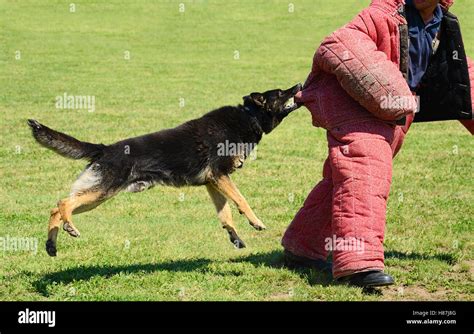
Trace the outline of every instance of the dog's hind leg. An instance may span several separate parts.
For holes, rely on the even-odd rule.
[[[72,220],[72,214],[76,214],[88,211],[96,207],[102,203],[105,199],[105,192],[101,191],[91,191],[89,192],[85,192],[78,194],[74,194],[69,197],[59,201],[58,206],[62,219],[64,222],[63,229],[67,232],[74,237],[79,237],[80,233],[78,229],[73,225]]]
[[[115,177],[112,171],[105,166],[98,163],[92,163],[82,172],[73,185],[69,197],[63,199],[59,201],[57,207],[51,211],[51,217],[49,226],[48,239],[46,243],[46,247],[47,253],[51,256],[56,256],[56,244],[59,224],[63,221],[63,229],[74,237],[80,237],[80,232],[72,222],[72,215],[84,212],[91,210],[116,194],[122,189],[120,178]]]
[[[207,184],[206,186],[210,196],[216,208],[217,214],[222,226],[226,229],[229,234],[230,241],[238,248],[244,248],[245,244],[238,235],[232,219],[232,215],[231,210],[226,198],[211,184]]]
[[[59,201],[58,205],[62,218],[64,222],[63,227],[64,230],[74,237],[80,236],[80,232],[74,225],[71,218],[72,214],[88,211],[96,207],[104,200],[106,191],[104,190],[107,185],[103,184],[103,176],[104,171],[99,163],[93,163],[86,168],[77,179],[72,186],[71,193],[69,197]]]
[[[261,221],[254,213],[250,207],[246,200],[239,191],[228,175],[224,175],[219,177],[213,181],[214,186],[224,195],[233,201],[237,205],[239,212],[243,213],[247,218],[249,222],[254,228],[258,230],[263,230],[267,228]]]
[[[72,197],[70,197],[59,201],[58,203],[58,207],[60,211],[63,222],[63,227],[64,231],[68,232],[68,234],[74,237],[79,237],[80,233],[78,229],[76,228],[72,222],[72,212],[74,208],[73,207],[74,203]]]
[[[55,248],[57,237],[58,231],[62,220],[60,212],[58,207],[56,207],[51,210],[48,228],[48,240],[46,244],[46,248],[47,252],[50,256],[56,256],[56,246]]]
[[[58,207],[52,210],[49,226],[48,237],[46,244],[46,250],[49,256],[56,256],[57,249],[56,246],[57,237],[59,226],[62,220],[64,222],[63,229],[68,232],[72,236],[77,237],[81,235],[72,223],[72,214],[88,211],[94,208],[111,196],[106,196],[106,193],[102,191],[92,191],[90,192],[85,192],[73,195],[58,202]]]

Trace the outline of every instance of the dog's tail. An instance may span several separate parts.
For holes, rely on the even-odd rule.
[[[31,127],[33,136],[39,144],[65,157],[73,159],[87,159],[91,161],[98,159],[99,157],[103,155],[103,151],[106,146],[102,144],[96,144],[80,141],[68,135],[51,129],[35,120],[29,119],[27,124]]]

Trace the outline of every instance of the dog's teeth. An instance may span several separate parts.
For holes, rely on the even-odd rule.
[[[287,106],[292,106],[294,103],[294,98],[290,98],[285,104]]]

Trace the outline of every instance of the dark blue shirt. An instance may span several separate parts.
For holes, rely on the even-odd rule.
[[[410,45],[409,46],[409,70],[408,83],[413,92],[419,84],[428,67],[429,61],[433,51],[433,42],[439,30],[443,16],[443,12],[440,5],[437,6],[432,20],[425,24],[420,14],[413,4],[413,0],[406,0],[406,15],[408,23]]]

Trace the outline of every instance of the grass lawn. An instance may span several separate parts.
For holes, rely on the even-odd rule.
[[[174,126],[223,105],[240,103],[241,97],[253,91],[293,85],[304,80],[310,69],[314,51],[323,37],[345,23],[370,2],[359,0],[293,0],[294,12],[287,1],[236,1],[210,0],[184,1],[184,13],[179,1],[74,1],[75,9],[66,1],[0,0],[0,237],[38,238],[38,252],[0,250],[0,300],[474,300],[473,279],[474,156],[472,136],[457,122],[414,125],[406,140],[405,146],[395,161],[385,240],[386,270],[395,277],[397,284],[377,294],[366,294],[361,289],[333,284],[313,271],[292,271],[282,267],[281,236],[309,192],[320,177],[327,150],[324,130],[312,127],[309,112],[303,108],[293,113],[259,145],[257,157],[234,175],[234,180],[268,229],[257,233],[234,208],[234,217],[247,248],[239,251],[231,245],[214,212],[214,208],[204,188],[176,188],[160,187],[138,194],[121,193],[95,210],[75,217],[75,224],[83,234],[76,240],[61,231],[58,240],[58,257],[50,258],[44,250],[49,210],[69,192],[71,184],[86,163],[66,159],[39,146],[30,135],[25,119],[33,118],[85,141],[111,143],[120,139]],[[452,10],[461,18],[467,53],[474,57],[474,1],[458,0]],[[63,94],[95,96],[95,111],[55,108],[55,98]]]

